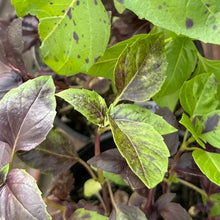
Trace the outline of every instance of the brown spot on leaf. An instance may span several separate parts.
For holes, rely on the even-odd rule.
[[[100,56],[95,58],[94,59],[94,63],[96,63]]]
[[[97,5],[98,4],[97,0],[94,0],[94,4]]]
[[[65,10],[63,10],[60,12],[65,13]]]
[[[76,4],[77,6],[81,3],[79,2],[81,1],[77,0]]]
[[[107,23],[105,22],[107,21],[103,20],[104,23]]]
[[[162,6],[160,5],[159,4],[158,9],[162,9]]]
[[[50,2],[51,6],[53,3],[54,2]]]
[[[73,32],[73,36],[74,40],[76,40],[77,45],[78,44],[79,38],[76,32]]]
[[[67,12],[67,15],[71,21],[72,17],[71,8],[69,8]]]
[[[123,4],[124,2],[124,0],[119,0],[117,1]]]
[[[186,23],[186,29],[188,29],[192,28],[194,24],[192,19],[190,18],[186,18],[185,25]]]
[[[59,61],[57,57],[55,56],[54,55],[54,59],[57,63]]]
[[[166,2],[163,2],[164,7],[166,4]]]
[[[65,28],[67,25],[67,23],[65,23]]]
[[[206,6],[209,7],[210,7],[210,4],[207,3]]]
[[[207,14],[208,12],[208,10],[207,10],[203,13]]]
[[[89,63],[89,59],[88,58],[84,60],[86,61],[84,62]]]
[[[76,23],[74,19],[73,18],[73,23],[76,27]]]
[[[84,37],[84,34],[82,34],[82,37]]]
[[[79,59],[81,57],[78,53],[77,58]]]
[[[213,25],[213,30],[216,30],[217,29],[217,25]]]

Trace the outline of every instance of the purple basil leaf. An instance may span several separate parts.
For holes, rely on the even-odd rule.
[[[60,130],[51,130],[47,137],[45,141],[40,144],[39,146],[34,149],[30,151],[22,151],[18,152],[18,154],[19,158],[30,166],[36,169],[40,169],[41,171],[45,173],[49,173],[54,175],[58,175],[64,172],[68,169],[77,161],[73,160],[76,158],[76,154],[75,147],[74,147],[72,139],[64,133],[59,131]]]
[[[137,207],[133,206],[129,206],[121,204],[117,204],[116,210],[114,209],[111,214],[109,220],[147,220],[147,219],[144,213]]]
[[[27,151],[33,149],[43,141],[46,137],[53,125],[53,121],[55,116],[55,96],[54,98],[55,87],[53,83],[52,78],[48,76],[43,76],[37,78],[33,80],[29,80],[18,87],[11,90],[4,96],[0,103],[0,125],[1,131],[0,136],[0,140],[9,144],[10,148],[15,152],[19,150],[23,150]]]
[[[166,134],[168,135],[163,135],[164,139],[164,141],[166,144],[169,150],[171,155],[174,155],[177,151],[179,144],[179,137],[178,132],[174,132],[176,133]],[[164,107],[166,108],[161,108],[155,111],[157,112],[154,112],[158,115],[162,116],[169,124],[176,128],[178,128],[178,123],[175,116],[169,109],[170,108]]]
[[[16,219],[34,220],[39,219],[46,220],[51,219],[49,215],[46,210],[46,207],[41,197],[41,193],[37,187],[36,183],[33,177],[32,177],[23,170],[18,169],[14,169],[9,172],[6,180],[6,184],[0,188],[0,209],[1,219],[9,220]]]
[[[143,182],[136,176],[127,164],[126,160],[122,157],[119,151],[115,148],[116,149],[111,149],[104,152],[99,155],[94,157],[89,160],[88,161],[89,164],[95,167],[103,170],[109,172],[121,175],[121,176],[126,183],[133,189],[140,189],[145,188],[145,186]]]
[[[182,220],[190,220],[192,219],[188,213],[186,211],[180,204],[174,203],[169,203],[161,210],[159,210],[160,215],[165,219],[169,219]]]
[[[202,176],[201,178],[200,176],[200,181],[202,189],[204,189],[208,196],[212,195],[210,194],[220,193],[220,187],[214,183],[209,180],[206,176]]]
[[[106,151],[102,153],[98,156],[93,157],[89,160],[87,162],[91,165],[97,168],[99,168],[105,171],[110,172],[116,174],[121,174],[124,170],[124,169],[127,165],[126,161],[121,155],[117,148],[113,149],[111,149]]]
[[[146,197],[142,195],[140,195],[136,192],[133,192],[129,199],[129,200],[128,204],[132,206],[140,207],[146,204],[147,202],[147,195]]]
[[[175,195],[174,193],[166,193],[159,197],[160,198],[156,201],[155,206],[156,206],[159,213],[164,219],[168,219],[183,220],[190,220],[191,218],[184,208],[178,204],[176,203],[174,203],[170,202],[174,199]]]
[[[186,175],[184,174],[188,175],[189,174],[195,176],[203,176],[202,172],[200,171],[198,167],[195,163],[192,157],[192,153],[188,152],[186,153],[184,153],[181,157],[176,166],[175,169],[177,173],[183,175],[181,174]]]
[[[0,153],[0,169],[5,166],[5,165],[9,163],[10,160],[11,150],[8,144],[0,141],[0,150],[1,148]]]
[[[11,69],[10,69],[6,66],[0,62],[0,99],[2,99],[5,94],[10,90],[18,86],[23,83],[21,76],[15,70]]]
[[[176,194],[174,193],[166,193],[159,197],[155,204],[157,206],[158,210],[162,210],[165,206],[173,200]]]

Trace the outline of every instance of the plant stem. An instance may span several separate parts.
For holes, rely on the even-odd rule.
[[[104,172],[100,169],[97,169],[98,179],[99,182],[102,186],[102,191],[103,199],[105,204],[106,210],[106,214],[109,215],[110,211],[110,206],[108,197],[106,188],[104,184],[105,183],[105,179],[103,173]],[[97,134],[96,132],[95,143],[95,156],[101,155],[100,154],[100,143],[101,129],[98,129]]]
[[[89,165],[83,160],[81,158],[77,157],[76,159],[79,163],[85,167],[91,176],[92,178],[96,179],[97,177],[96,176]]]
[[[193,189],[203,196],[207,197],[207,195],[205,191],[196,186],[191,183],[184,180],[178,178],[178,181],[182,184],[187,186]]]
[[[113,193],[112,190],[111,185],[109,180],[105,181],[107,182],[108,189],[110,196],[112,204],[116,211],[117,208],[117,205],[114,199]]]
[[[147,213],[152,203],[153,195],[154,194],[153,189],[149,189],[147,198],[147,202],[144,208],[144,212]]]

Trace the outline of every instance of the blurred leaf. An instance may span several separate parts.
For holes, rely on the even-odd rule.
[[[216,110],[216,111],[211,112],[208,114],[202,117],[203,123],[203,131],[201,137],[204,141],[206,141],[213,146],[217,148],[220,148],[220,114],[220,110]]]
[[[184,110],[193,118],[196,116],[200,116],[208,113],[216,109],[219,104],[219,102],[217,98],[217,82],[215,77],[214,74],[201,74],[184,83],[180,91],[180,102]]]
[[[150,110],[146,109],[134,104],[121,104],[111,108],[110,113],[111,117],[115,120],[124,120],[134,122],[142,122],[151,125],[159,134],[163,135],[171,133],[178,131],[165,120],[160,116],[152,113]]]
[[[116,0],[114,0],[114,5],[118,12],[121,14],[125,11],[126,7],[118,1]]]
[[[220,158],[220,154],[215,153],[211,153],[200,149],[196,149],[198,150],[193,151],[193,157],[196,163],[200,169],[210,180],[211,181],[220,186],[220,177],[219,179],[220,173],[220,162],[219,164]]]
[[[108,220],[108,217],[101,215],[94,211],[90,211],[83,208],[79,208],[81,209],[77,209],[71,217],[71,220]]]
[[[143,182],[148,188],[152,188],[162,181],[164,175],[168,168],[168,162],[169,152],[167,147],[163,141],[162,136],[150,125],[143,122],[133,121],[127,121],[127,119],[115,119],[111,117],[109,118],[114,140],[119,150],[122,155],[126,160],[129,166],[132,170]]]
[[[195,67],[197,59],[197,51],[191,39],[183,36],[177,36],[166,45],[166,53],[168,65],[167,67],[166,76],[167,76],[160,90],[153,98],[159,106],[164,107],[168,107],[172,111],[173,111],[177,103],[179,96],[179,90],[183,84],[189,77],[193,71]]]
[[[17,88],[10,90],[3,98],[0,103],[0,125],[1,131],[0,136],[0,140],[4,142],[9,144],[10,148],[15,152],[19,150],[23,150],[27,151],[33,149],[45,139],[48,133],[52,127],[55,114],[55,99],[54,95],[55,87],[53,83],[52,78],[48,76],[43,76],[35,79],[27,81]]]
[[[64,172],[68,169],[75,163],[76,163],[76,159],[75,161],[77,155],[72,141],[69,136],[68,137],[65,133],[58,131],[60,130],[51,130],[47,137],[45,141],[40,144],[39,146],[32,150],[27,152],[22,151],[18,152],[18,155],[20,159],[30,166],[36,169],[40,169],[42,173],[49,173],[54,175],[58,175]]]
[[[46,211],[46,207],[41,197],[41,193],[39,190],[33,177],[28,174],[23,170],[14,169],[9,172],[6,180],[6,184],[0,188],[0,211],[2,219],[28,219],[32,220],[41,219],[47,220],[52,219]]]
[[[90,121],[95,124],[101,126],[105,126],[106,120],[107,105],[106,105],[105,101],[99,94],[94,91],[90,91],[85,89],[68,89],[56,94],[57,96],[62,98],[73,106],[75,110],[79,111],[82,114]]]
[[[218,82],[218,98],[220,95],[220,76],[219,72],[220,66],[220,61],[214,60],[210,60],[205,58],[200,55],[198,55],[199,60],[196,70],[194,74],[197,75],[203,73],[213,73],[215,76]]]
[[[84,184],[84,196],[89,197],[90,197],[97,194],[102,188],[101,184],[96,180],[92,179],[87,180]]]
[[[220,216],[220,193],[215,193],[217,194],[212,194],[210,197],[210,198],[214,203],[214,205],[211,210],[211,216]]]
[[[190,132],[197,142],[198,144],[204,148],[205,148],[205,144],[202,141],[199,136],[202,134],[198,134],[192,122],[188,116],[187,116],[184,112],[180,121],[181,124],[185,126],[186,129]]]
[[[205,42],[216,44],[220,44],[220,34],[218,30],[220,21],[220,9],[218,1],[211,1],[211,3],[205,1],[197,0],[182,1],[168,0],[164,1],[146,0],[145,1],[139,0],[134,1],[132,0],[117,0],[124,4],[126,8],[127,8],[134,12],[139,18],[143,18],[150,21],[155,25],[173,31],[178,34],[182,34],[190,37],[191,38],[195,38]]]
[[[9,164],[6,164],[5,166],[0,169],[0,187],[2,187],[5,183],[9,170]]]
[[[116,209],[113,210],[110,216],[109,220],[134,220],[132,219],[139,220],[147,220],[147,219],[144,213],[137,207],[133,206],[129,206],[121,204],[117,204]]]
[[[160,215],[165,219],[185,220],[191,220],[191,218],[189,214],[186,211],[180,204],[172,202],[170,202],[174,199],[175,195],[174,193],[166,193],[159,197],[155,204],[157,208]]]
[[[42,2],[37,0],[12,0],[12,3],[15,7],[18,16],[24,16],[29,13],[37,16],[40,21],[39,28],[39,33],[42,41],[41,50],[41,55],[44,62],[59,74],[66,75],[73,75],[80,72],[87,72],[90,67],[95,63],[97,58],[103,54],[107,46],[110,34],[110,22],[106,11],[100,0],[91,1],[91,0],[80,1],[72,0],[46,0]]]

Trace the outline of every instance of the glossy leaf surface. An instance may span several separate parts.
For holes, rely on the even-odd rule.
[[[175,33],[184,35],[201,40],[202,41],[216,44],[220,44],[220,34],[219,30],[220,18],[220,7],[217,1],[206,1],[196,0],[182,1],[168,0],[164,1],[146,0],[145,1],[139,0],[134,1],[132,0],[117,0],[124,4],[127,8],[131,10],[141,18],[151,21],[153,24],[175,32]]]
[[[163,135],[175,132],[176,131],[178,131],[160,116],[152,113],[150,110],[146,109],[134,104],[120,104],[115,107],[111,108],[110,114],[113,119],[118,121],[122,120],[134,122],[142,122],[151,125],[159,134]]]
[[[12,3],[15,7],[18,16],[23,16],[29,13],[38,17],[40,21],[39,28],[39,33],[42,41],[41,50],[41,54],[44,62],[59,74],[72,75],[81,72],[87,72],[90,67],[94,64],[99,56],[103,55],[109,40],[110,32],[110,22],[106,11],[100,0],[64,0],[66,1],[60,0],[12,0]]]
[[[193,152],[193,157],[196,163],[200,169],[211,181],[220,186],[220,177],[219,179],[220,173],[220,162],[219,164],[220,159],[220,155],[216,153],[212,153],[199,149],[194,151]]]
[[[56,130],[51,130],[49,134],[47,136],[46,140],[33,150],[29,151],[18,152],[18,155],[20,159],[30,166],[36,169],[40,169],[42,173],[47,173],[55,175],[58,175],[64,172],[70,168],[75,162],[76,164],[75,156],[76,158],[76,153],[74,148],[73,141],[65,134]]]
[[[148,188],[152,188],[160,182],[161,182],[168,167],[168,163],[169,151],[163,140],[162,136],[150,125],[142,122],[135,121],[119,120],[110,118],[110,123],[113,134],[114,140],[120,152],[125,159],[132,170],[143,182]]]
[[[117,204],[116,210],[113,210],[109,219],[112,220],[116,220],[114,219],[121,220],[129,220],[133,219],[140,220],[147,220],[147,219],[144,213],[137,207],[133,206],[129,206],[122,204]]]
[[[62,98],[73,106],[75,110],[79,111],[79,112],[85,116],[88,120],[97,125],[104,126],[105,124],[105,120],[107,108],[105,101],[99,94],[94,91],[90,91],[85,89],[69,89],[61,92],[57,94],[56,95]]]
[[[203,132],[201,136],[202,138],[213,146],[217,148],[220,148],[220,110],[216,110],[208,114],[203,117],[202,116],[203,124]]]
[[[199,134],[198,134],[192,122],[189,117],[185,114],[183,113],[182,117],[180,121],[181,124],[185,126],[186,129],[190,132],[197,142],[201,146],[204,148],[205,148],[205,144],[202,141],[199,136],[201,135]]]
[[[33,177],[32,177],[23,170],[15,169],[10,171],[7,177],[6,184],[0,188],[0,209],[1,219],[9,220],[14,219],[27,219],[31,220],[42,219],[47,220],[52,219],[46,211],[46,207],[41,197],[41,193],[39,190]]]
[[[34,148],[43,141],[48,133],[52,127],[55,114],[55,98],[54,96],[55,88],[51,77],[46,76],[42,76],[37,78],[33,80],[28,81],[17,88],[10,90],[3,98],[0,103],[0,128],[1,126],[0,140],[8,144],[13,151],[24,150],[26,151]]]
[[[182,89],[181,87],[180,96],[180,102],[184,110],[193,118],[196,116],[200,116],[208,113],[216,109],[219,104],[219,102],[217,98],[217,81],[214,74],[201,74],[184,83]]]
[[[197,59],[196,49],[191,39],[183,36],[176,36],[173,40],[166,45],[166,53],[168,65],[167,67],[166,76],[167,76],[163,85],[162,86],[160,91],[154,96],[154,100],[162,107],[168,107],[172,112],[177,104],[178,98],[179,90],[184,82],[189,78],[195,67]]]
[[[94,211],[87,210],[83,208],[79,208],[81,209],[77,209],[71,217],[71,220],[108,220],[108,217],[101,215]]]

